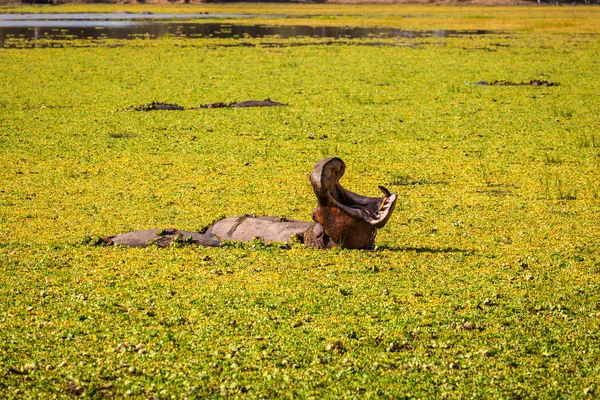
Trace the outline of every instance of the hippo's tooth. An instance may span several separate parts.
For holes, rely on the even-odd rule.
[[[392,194],[388,189],[383,186],[378,186],[379,189],[383,192],[386,197],[390,197]]]
[[[387,197],[383,199],[377,211],[378,213],[384,209],[386,205],[387,202],[388,204],[388,197]]]

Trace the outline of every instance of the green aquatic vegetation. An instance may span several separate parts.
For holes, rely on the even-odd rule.
[[[81,42],[66,48],[0,49],[0,393],[0,397],[193,397],[442,397],[525,398],[547,393],[547,398],[592,398],[598,395],[600,295],[598,143],[600,85],[595,68],[600,50],[597,36],[565,33],[506,33],[489,36],[389,40],[377,47],[350,40],[325,46],[317,39],[280,40],[283,47],[264,47],[266,39],[241,39],[255,47],[224,46],[238,41],[183,39]],[[390,223],[378,234],[376,251],[316,250],[297,244],[229,243],[221,248],[193,248],[182,243],[169,249],[92,246],[104,236],[144,228],[200,230],[218,218],[249,213],[310,220],[315,201],[307,175],[318,159],[335,154],[347,163],[344,187],[373,196],[381,183],[401,197]],[[233,109],[190,109],[201,104],[266,98],[288,105],[284,107]],[[136,112],[123,109],[153,101],[184,106],[186,110]],[[557,86],[480,86],[479,81],[528,82],[535,79],[557,82]],[[344,17],[361,25],[362,17]],[[298,40],[305,46],[284,46]]]

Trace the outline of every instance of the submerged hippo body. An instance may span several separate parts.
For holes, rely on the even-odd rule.
[[[135,231],[103,239],[110,245],[120,245],[130,247],[146,247],[150,245],[155,245],[159,247],[168,247],[174,243],[211,247],[219,247],[222,240],[249,242],[256,239],[266,242],[287,242],[298,241],[304,243],[305,232],[315,224],[308,222],[289,220],[284,218],[272,217],[241,216],[226,218],[217,222],[208,228],[206,233],[190,232],[173,229],[158,229]]]
[[[175,229],[151,229],[131,232],[112,237],[104,238],[105,242],[110,245],[120,245],[130,247],[146,247],[150,245],[155,245],[159,247],[168,247],[173,243],[179,243],[192,244],[207,247],[218,247],[221,241],[208,235],[195,232],[180,231]]]
[[[385,225],[393,212],[397,197],[385,188],[380,186],[384,196],[378,198],[362,196],[347,190],[338,183],[345,171],[345,164],[340,158],[325,158],[317,163],[309,176],[317,199],[317,207],[313,212],[313,223],[266,216],[260,217],[246,215],[222,219],[211,226],[203,233],[181,231],[173,229],[159,230],[141,230],[103,239],[108,245],[120,245],[130,247],[143,247],[151,245],[167,247],[174,243],[217,247],[223,240],[247,242],[257,238],[264,242],[287,242],[298,241],[308,246],[320,248],[339,247],[353,249],[373,249],[377,230]]]
[[[298,221],[275,217],[265,217],[244,216],[240,217],[227,218],[217,222],[207,230],[206,235],[215,236],[223,240],[242,241],[250,241],[257,238],[264,242],[291,242],[295,237],[302,242],[305,231],[315,224],[308,222]]]
[[[245,101],[232,104],[231,106],[236,108],[253,107],[266,107],[281,106],[285,106],[285,104],[277,102],[271,101],[270,99],[266,99],[262,101],[254,100]]]

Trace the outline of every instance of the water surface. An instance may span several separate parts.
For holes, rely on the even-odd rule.
[[[14,26],[20,22],[25,21],[32,26],[39,26],[40,23],[54,21],[59,21],[69,27],[70,21],[77,21],[112,20],[116,21],[131,20],[161,20],[190,19],[204,19],[251,18],[259,16],[250,14],[214,14],[202,13],[180,14],[173,14],[163,13],[156,14],[149,12],[136,13],[122,12],[117,12],[113,13],[65,13],[43,14],[0,14],[0,26]]]
[[[224,22],[216,23],[212,22],[208,23],[195,20],[210,18],[250,18],[255,16],[249,15],[219,14],[138,14],[118,13],[88,14],[0,14],[0,47],[14,47],[11,43],[18,39],[29,43],[24,47],[37,47],[37,40],[46,39],[58,42],[79,39],[133,39],[142,37],[146,39],[156,39],[167,36],[194,38],[218,38],[222,39],[265,38],[287,39],[294,38],[347,39],[417,38],[422,37],[448,37],[464,35],[481,35],[495,32],[479,30],[471,31],[452,31],[448,30],[416,31],[388,28],[367,27],[297,26],[271,26],[251,24],[232,24]],[[187,21],[172,21],[175,19],[184,19]]]

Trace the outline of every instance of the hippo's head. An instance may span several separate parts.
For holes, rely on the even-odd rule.
[[[386,224],[394,209],[397,196],[382,186],[378,187],[385,195],[378,198],[367,197],[359,195],[343,188],[339,182],[345,171],[345,164],[341,159],[335,157],[323,159],[316,164],[310,175],[310,179],[319,205],[313,212],[313,219],[322,226],[313,231],[314,240],[323,244],[319,247],[334,247],[338,246],[351,249],[373,249],[376,232]]]

